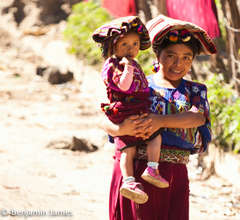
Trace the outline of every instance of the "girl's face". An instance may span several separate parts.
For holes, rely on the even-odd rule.
[[[125,57],[129,59],[134,59],[137,55],[139,51],[140,47],[140,38],[138,34],[133,32],[131,32],[124,35],[124,36],[119,39],[115,45],[114,50],[114,54],[118,57],[120,58]]]
[[[193,53],[191,49],[187,46],[183,44],[172,44],[162,50],[158,58],[158,59],[160,66],[160,72],[161,72],[164,79],[175,84],[180,82],[183,77],[188,73],[191,67],[193,59]]]

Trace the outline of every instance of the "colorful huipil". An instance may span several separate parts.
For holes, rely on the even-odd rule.
[[[206,117],[206,122],[204,125],[197,128],[164,128],[162,132],[162,145],[171,147],[172,146],[183,149],[188,150],[192,153],[199,153],[205,151],[208,145],[211,140],[211,127],[209,111],[209,104],[207,98],[207,89],[205,85],[196,82],[188,81],[183,79],[178,87],[174,89],[159,87],[154,81],[153,75],[149,75],[148,80],[150,89],[152,105],[151,106],[151,111],[154,113],[165,115],[178,113],[187,111],[191,109],[192,111],[201,113]]]
[[[111,103],[102,103],[101,105],[102,109],[110,120],[114,123],[118,124],[131,115],[134,115],[149,112],[151,103],[149,98],[150,96],[150,91],[147,80],[140,66],[137,62],[133,60],[132,64],[134,68],[133,76],[133,80],[130,88],[126,91],[122,91],[117,85],[120,79],[124,66],[119,64],[120,59],[113,56],[107,59],[103,67],[102,73],[102,77],[106,86],[108,98]],[[115,137],[114,140],[116,145],[121,149],[127,146],[133,146],[138,145],[142,143],[142,139],[131,136],[122,136],[120,137]]]

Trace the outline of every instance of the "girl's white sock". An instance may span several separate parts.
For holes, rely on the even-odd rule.
[[[135,181],[135,177],[131,176],[129,176],[123,179],[123,183],[134,182]]]
[[[154,162],[150,161],[147,163],[147,166],[153,168],[154,169],[158,169],[159,162],[158,164],[158,162]]]

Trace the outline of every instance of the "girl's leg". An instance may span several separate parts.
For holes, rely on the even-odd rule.
[[[169,187],[169,183],[160,175],[158,170],[160,154],[161,150],[162,139],[161,135],[159,135],[155,137],[155,138],[148,142],[147,147],[147,151],[148,161],[147,166],[148,166],[142,175],[142,178],[146,181],[160,188],[164,188]]]
[[[146,193],[142,190],[142,186],[141,184],[136,182],[135,179],[133,166],[134,168],[134,159],[136,152],[136,147],[129,147],[124,150],[121,154],[120,161],[120,166],[123,178],[123,183],[120,189],[120,191],[121,195],[139,204],[141,204],[145,203],[148,199],[148,197]]]
[[[148,142],[147,147],[147,153],[148,161],[154,162],[158,163],[159,161],[161,149],[162,139],[161,135],[156,136],[153,140],[152,140]]]
[[[134,171],[133,170],[133,161],[136,154],[136,147],[130,147],[125,149],[124,149],[121,154],[120,162],[120,166],[123,178],[124,181],[126,179],[132,177],[134,178],[133,175]]]

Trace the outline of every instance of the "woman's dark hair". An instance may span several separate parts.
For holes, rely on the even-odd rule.
[[[200,53],[201,49],[201,47],[202,47],[200,42],[195,37],[191,36],[191,39],[189,41],[185,42],[181,41],[182,42],[177,42],[177,43],[170,41],[166,36],[163,40],[159,45],[155,47],[155,52],[157,56],[159,56],[162,50],[171,45],[178,44],[183,44],[190,48],[191,49],[193,53],[193,57],[194,57]]]

